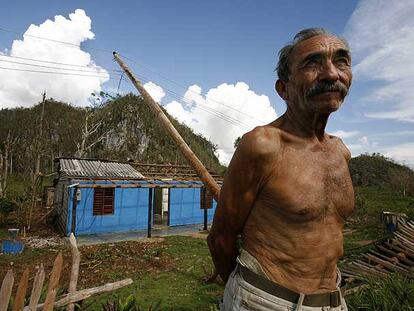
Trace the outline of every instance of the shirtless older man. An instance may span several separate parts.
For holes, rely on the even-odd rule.
[[[347,310],[339,288],[340,277],[337,267],[338,258],[343,255],[343,229],[345,218],[351,214],[354,208],[354,194],[348,167],[350,152],[339,138],[325,133],[325,129],[329,115],[341,106],[351,84],[352,77],[350,52],[346,41],[329,33],[323,29],[315,28],[299,31],[292,43],[281,49],[277,72],[276,91],[287,104],[287,110],[281,117],[267,125],[258,127],[243,136],[228,168],[224,181],[208,242],[215,266],[223,280],[227,281],[222,308],[228,310]],[[239,234],[242,242],[240,252],[236,245]]]

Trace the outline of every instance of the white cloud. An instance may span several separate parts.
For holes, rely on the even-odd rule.
[[[397,160],[398,161],[408,165],[412,168],[414,169],[414,142],[409,142],[411,143],[407,143],[394,146],[386,148],[384,148],[383,152],[385,156],[390,157]]]
[[[331,134],[340,138],[343,139],[351,137],[353,137],[359,134],[359,131],[347,131],[339,130],[332,133]]]
[[[367,145],[368,143],[368,137],[366,136],[361,136],[363,137],[359,138],[359,142],[363,144],[363,145]]]
[[[259,95],[252,91],[246,83],[242,82],[238,82],[235,84],[230,84],[224,83],[216,87],[209,90],[204,97],[200,86],[194,85],[189,87],[183,97],[183,103],[179,103],[175,101],[168,103],[165,107],[169,113],[195,130],[195,132],[202,134],[218,146],[217,155],[222,163],[228,164],[234,151],[234,141],[248,131],[259,125],[263,125],[272,121],[277,117],[276,113],[271,105],[268,97],[264,95]]]
[[[414,85],[414,43],[414,2],[410,0],[366,0],[360,2],[348,22],[345,33],[350,42],[354,57],[357,61],[354,71],[354,77],[368,81],[377,81],[376,86],[372,87],[364,100],[380,104],[375,106],[375,111],[365,114],[369,117],[414,122],[414,102],[412,98],[412,85]]]
[[[1,54],[6,56],[0,56],[0,67],[13,69],[55,72],[64,72],[69,75],[8,70],[0,69],[0,108],[4,108],[20,106],[30,106],[38,102],[41,98],[41,94],[46,91],[48,97],[78,105],[87,105],[92,92],[100,93],[102,84],[109,79],[108,72],[94,63],[90,54],[83,51],[77,46],[83,42],[94,38],[94,34],[91,30],[91,20],[82,9],[78,9],[69,15],[68,19],[61,15],[55,16],[53,20],[47,20],[39,25],[30,25],[22,40],[14,40],[10,50],[4,50]],[[67,66],[49,63],[41,63],[7,56],[21,57],[52,62],[72,64],[85,67],[79,67]],[[11,63],[9,61],[53,67],[72,69],[68,70],[31,66],[22,64]],[[38,39],[34,37],[47,38],[53,40],[73,43],[75,45],[66,45],[51,41]]]
[[[164,90],[159,86],[151,81],[146,83],[143,86],[145,89],[151,96],[156,102],[160,103],[165,94]]]

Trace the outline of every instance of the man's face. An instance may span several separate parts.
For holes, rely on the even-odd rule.
[[[326,113],[330,113],[337,110],[341,105],[347,93],[352,81],[351,62],[350,54],[345,44],[340,40],[334,37],[327,35],[319,35],[300,42],[294,49],[289,60],[290,73],[288,81],[285,84],[287,98],[284,99],[291,105],[296,105],[297,108],[312,112]]]

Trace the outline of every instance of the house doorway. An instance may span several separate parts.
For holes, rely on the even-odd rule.
[[[168,224],[169,202],[168,198],[169,194],[169,189],[167,188],[155,188],[154,194],[153,217],[153,222],[154,226],[167,226]]]

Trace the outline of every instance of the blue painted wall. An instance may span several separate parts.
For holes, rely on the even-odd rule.
[[[81,235],[141,230],[147,229],[148,219],[148,210],[149,188],[115,188],[114,201],[114,215],[93,216],[93,210],[94,188],[79,188],[81,192],[81,200],[77,202],[75,234]],[[200,188],[170,188],[170,205],[169,209],[170,215],[170,226],[186,225],[191,224],[202,224],[204,221],[204,212],[200,207]],[[74,188],[68,188],[68,215],[66,229],[67,236],[72,230],[72,215]],[[208,223],[212,222],[217,203],[213,199],[213,208],[208,210]],[[103,181],[94,183],[107,184],[108,182]],[[80,184],[92,184],[88,181],[85,181]],[[117,183],[126,183],[129,181],[120,181]]]
[[[204,222],[204,211],[200,207],[200,188],[170,188],[170,226],[184,225],[191,224],[200,224]],[[217,204],[215,200],[213,200],[213,208],[208,210],[208,222],[211,223],[213,219],[215,209]]]
[[[94,188],[80,188],[81,192],[81,200],[77,202],[75,234],[80,235],[102,233],[115,232],[130,231],[134,230],[147,229],[148,219],[148,204],[149,188],[115,188],[114,199],[114,215],[93,216],[93,210]],[[69,193],[67,229],[67,234],[71,233],[72,214],[73,198],[74,188],[70,188]]]

